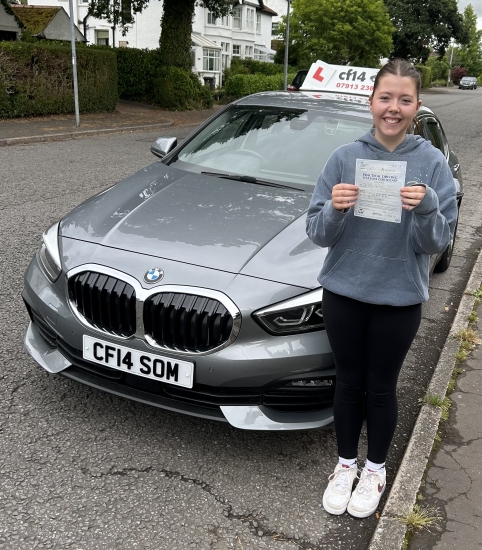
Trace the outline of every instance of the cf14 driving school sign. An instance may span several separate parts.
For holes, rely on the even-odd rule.
[[[312,64],[304,82],[300,89],[303,90],[333,92],[345,92],[363,95],[371,95],[374,81],[379,69],[346,66],[330,65],[319,60]]]

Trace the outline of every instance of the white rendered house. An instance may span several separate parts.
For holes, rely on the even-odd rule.
[[[206,8],[196,6],[193,22],[192,47],[193,71],[197,73],[202,81],[212,86],[221,86],[222,72],[225,67],[229,67],[232,57],[249,58],[271,62],[275,52],[271,49],[272,19],[278,15],[268,4],[268,0],[238,0],[239,4],[235,6],[234,14],[216,20]],[[161,33],[161,21],[163,10],[163,1],[151,0],[142,13],[134,15],[134,23],[128,26],[127,34],[123,36],[120,27],[116,28],[105,20],[97,19],[87,15],[89,0],[74,0],[74,20],[85,37],[88,44],[101,44],[119,47],[130,47],[144,49],[155,49],[159,47],[159,40]],[[69,0],[27,0],[30,5],[63,6],[69,14]]]

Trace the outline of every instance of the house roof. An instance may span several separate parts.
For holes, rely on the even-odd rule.
[[[21,5],[15,5],[11,4],[10,6],[16,16],[23,24],[28,31],[34,36],[40,34],[48,25],[62,8],[59,6],[43,6]]]
[[[258,10],[276,17],[279,14],[267,6],[265,5],[264,0],[259,0],[259,3],[260,9]]]

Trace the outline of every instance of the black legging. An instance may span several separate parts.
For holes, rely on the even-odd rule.
[[[358,442],[365,412],[367,421],[368,459],[375,463],[384,463],[397,423],[398,409],[396,386],[400,369],[419,327],[421,319],[421,304],[398,307],[365,303],[324,290],[323,297],[323,314],[328,337],[334,356],[336,368],[336,386],[334,402],[334,417],[339,456],[348,459],[357,457]]]

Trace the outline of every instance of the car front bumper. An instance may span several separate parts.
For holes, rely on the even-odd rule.
[[[195,382],[192,390],[131,375],[87,361],[82,357],[82,334],[99,335],[79,323],[67,304],[65,282],[61,279],[53,285],[46,279],[35,256],[26,273],[23,295],[31,320],[25,335],[25,346],[36,362],[51,374],[58,374],[89,386],[126,398],[173,411],[208,419],[227,422],[238,428],[250,430],[303,430],[324,428],[333,422],[332,406],[335,372],[331,353],[325,331],[320,331],[294,336],[274,337],[267,334],[251,319],[246,319],[244,327],[250,335],[249,342],[241,337],[228,347],[211,355],[200,357],[195,356],[182,358],[195,361]],[[291,386],[292,381],[319,379],[324,386],[320,388]],[[304,402],[319,398],[319,407],[305,408]],[[132,347],[143,349],[145,342],[132,341]],[[259,331],[253,340],[250,331]]]

